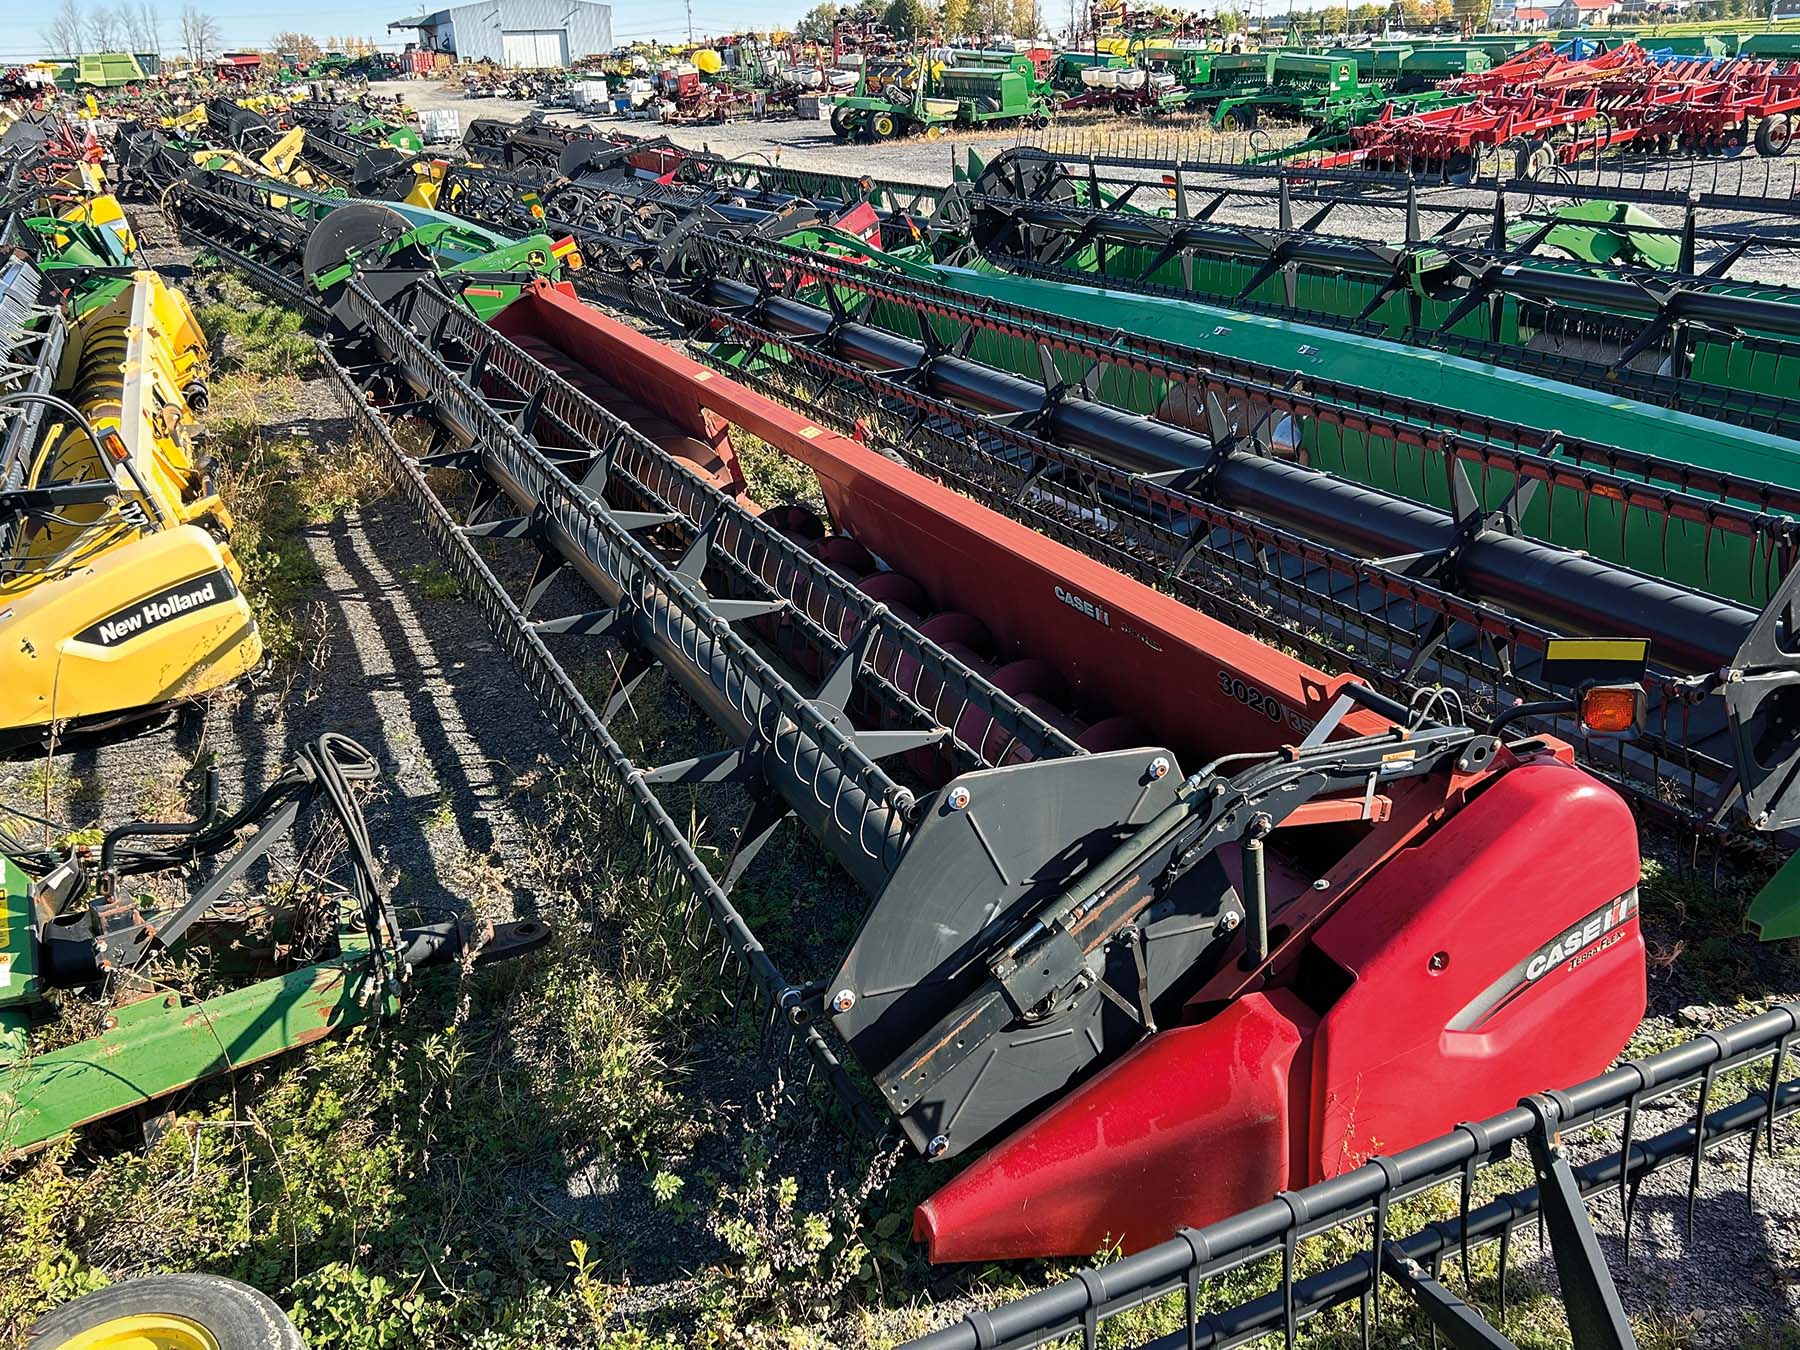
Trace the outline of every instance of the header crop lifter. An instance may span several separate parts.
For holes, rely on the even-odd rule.
[[[485,327],[431,277],[397,294],[358,275],[344,284],[333,364],[392,453],[404,488],[574,744],[653,840],[653,873],[707,912],[724,953],[844,1092],[847,1048],[915,1147],[939,1161],[981,1156],[920,1209],[919,1230],[938,1261],[1090,1252],[1110,1236],[1135,1247],[1510,1102],[1528,1088],[1604,1067],[1639,1020],[1645,998],[1634,828],[1620,798],[1571,764],[1567,745],[1465,724],[1454,694],[1401,705],[1268,647],[1009,520],[539,283]],[[768,948],[732,902],[736,884],[788,816],[812,834],[868,900],[855,936],[818,965],[822,915],[800,956]],[[608,727],[653,667],[718,729],[720,748],[657,767],[634,764]],[[728,440],[733,425],[814,468],[827,517],[749,501]],[[735,784],[751,804],[722,872],[710,871],[675,818],[710,784]],[[626,651],[610,702],[597,711],[562,664],[603,638]],[[540,559],[522,600],[505,589],[485,549],[512,547]],[[386,432],[380,409],[433,427],[436,447],[415,461]],[[552,617],[532,617],[560,576],[593,593]],[[446,467],[473,479],[473,503],[459,519],[439,494]]]

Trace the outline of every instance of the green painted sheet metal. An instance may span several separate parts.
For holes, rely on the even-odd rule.
[[[1372,391],[1399,391],[1443,406],[1706,466],[1748,478],[1800,489],[1800,443],[1469,359],[1209,305],[959,268],[928,268],[933,279],[956,289],[1156,338],[1222,356],[1243,358],[1302,375],[1310,372]],[[1523,523],[1529,534],[1733,599],[1760,604],[1768,598],[1771,573],[1743,539],[1633,511],[1623,519],[1607,503],[1568,492],[1538,494]],[[1297,428],[1313,465],[1449,509],[1449,493],[1437,461],[1407,447],[1319,423]],[[1025,374],[1037,374],[1040,360],[1031,345],[984,336],[974,354]],[[1139,378],[1101,385],[1103,399],[1143,412],[1154,412],[1168,390]],[[1476,486],[1486,505],[1497,509],[1513,490],[1510,475],[1490,473]]]
[[[1302,322],[1310,314],[1339,319],[1362,319],[1396,341],[1404,341],[1416,328],[1437,332],[1462,298],[1454,292],[1440,298],[1430,280],[1452,266],[1447,256],[1423,247],[1411,256],[1412,286],[1389,295],[1372,311],[1366,309],[1386,279],[1304,269],[1293,275],[1294,296],[1288,299],[1286,276],[1267,276],[1250,294],[1243,293],[1260,269],[1255,261],[1199,255],[1186,262],[1146,246],[1100,246],[1090,243],[1057,263],[1072,276],[1117,277],[1209,297],[1229,305],[1241,299],[1290,311]],[[1793,399],[1800,388],[1800,356],[1789,343],[1776,352],[1750,332],[1740,339],[1730,334],[1696,336],[1687,376],[1693,383],[1695,404],[1704,409],[1709,399],[1708,386]],[[1559,210],[1571,223],[1556,228],[1545,242],[1595,260],[1667,265],[1679,248],[1668,236],[1646,234],[1632,226],[1660,223],[1646,212],[1609,201]],[[1499,342],[1522,347],[1535,336],[1514,296],[1499,299]],[[1444,336],[1483,342],[1489,340],[1487,312],[1479,309],[1464,315]],[[1713,282],[1710,287],[1722,293],[1785,300],[1791,293],[1745,283]],[[1582,261],[1537,257],[1528,264],[1535,271],[1586,274]],[[1514,235],[1533,234],[1537,226],[1523,223]]]
[[[1597,263],[1629,263],[1673,270],[1680,261],[1680,243],[1662,230],[1661,220],[1633,204],[1601,200],[1570,203],[1557,209],[1556,216],[1566,223],[1555,226],[1542,242],[1565,251],[1575,258]],[[1536,234],[1540,226],[1535,220],[1513,224],[1508,237],[1520,242]]]
[[[1755,932],[1761,941],[1779,941],[1800,938],[1800,853],[1795,853],[1772,876],[1749,906],[1745,920],[1745,928]]]
[[[1800,55],[1800,28],[1745,35],[1737,45],[1736,54],[1740,55],[1789,59]]]
[[[23,1023],[7,1014],[34,1002],[42,995],[33,932],[29,877],[8,857],[0,854],[0,1060],[7,1057],[9,1032],[22,1029]]]
[[[339,959],[277,976],[194,1003],[170,992],[119,1007],[115,1024],[102,1034],[69,1046],[33,1055],[0,1073],[0,1156],[37,1145],[79,1126],[180,1089],[202,1079],[235,1070],[366,1021],[384,1006],[382,998],[364,998],[364,952],[354,951]]]

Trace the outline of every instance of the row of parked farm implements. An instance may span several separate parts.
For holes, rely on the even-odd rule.
[[[856,349],[857,360],[881,373],[844,376],[838,387],[850,380],[897,383],[906,371],[930,371],[925,377],[943,387],[953,369],[976,364],[958,356],[926,356],[915,335],[934,324],[933,337],[950,332],[946,322],[967,323],[973,336],[988,344],[1010,344],[1001,362],[1017,387],[1006,394],[1006,408],[1014,417],[1045,402],[1048,388],[1037,376],[1037,346],[1044,343],[1073,362],[1057,376],[1101,401],[1129,400],[1132,413],[1157,414],[1157,397],[1142,401],[1157,383],[1135,392],[1124,374],[1131,369],[1145,369],[1188,385],[1197,404],[1213,397],[1225,404],[1246,407],[1246,377],[1268,391],[1256,398],[1254,406],[1290,419],[1283,434],[1300,440],[1315,425],[1349,425],[1355,437],[1373,437],[1372,445],[1382,446],[1367,463],[1371,471],[1388,456],[1393,431],[1371,426],[1367,410],[1383,407],[1395,419],[1401,441],[1414,441],[1407,423],[1434,425],[1450,436],[1472,436],[1465,446],[1468,464],[1480,464],[1482,493],[1505,492],[1500,477],[1511,481],[1507,466],[1518,463],[1510,451],[1494,460],[1496,443],[1505,443],[1530,455],[1542,455],[1556,425],[1577,425],[1585,397],[1571,390],[1567,409],[1543,409],[1543,424],[1498,415],[1472,420],[1470,409],[1434,407],[1429,400],[1408,400],[1387,392],[1401,382],[1375,375],[1363,386],[1310,378],[1304,393],[1291,390],[1297,367],[1257,367],[1256,362],[1131,336],[1088,306],[1061,302],[1068,289],[1036,284],[1003,288],[995,281],[949,268],[889,273],[840,252],[835,257],[771,254],[751,257],[751,244],[687,229],[692,220],[647,220],[642,212],[617,210],[620,200],[641,200],[635,191],[620,199],[606,183],[579,187],[585,211],[575,218],[550,218],[554,229],[570,229],[599,276],[610,268],[633,283],[685,291],[680,300],[691,306],[705,302],[723,313],[694,316],[719,334],[735,328],[759,330],[748,339],[766,352],[787,345],[799,359],[809,339],[816,348],[822,336],[840,348],[845,337],[868,330],[869,322],[885,322],[907,335],[897,347],[892,336],[870,337],[868,350]],[[1689,495],[1703,477],[1727,498],[1744,502],[1740,525],[1755,535],[1770,503],[1766,485],[1697,463],[1666,461],[1592,440],[1573,451],[1571,437],[1557,436],[1557,455],[1573,454],[1593,468],[1604,468],[1608,481],[1572,481],[1557,471],[1552,495],[1566,492],[1561,541],[1590,553],[1614,556],[1632,568],[1680,579],[1675,589],[1720,590],[1751,599],[1716,568],[1724,554],[1705,562],[1713,547],[1736,527],[1723,520],[1740,517],[1737,509]],[[1146,519],[1154,521],[1171,496],[1193,498],[1193,486],[1165,478],[1182,472],[1219,494],[1221,482],[1198,470],[1211,456],[1203,433],[1148,421],[1144,445],[1068,446],[1089,455],[1101,454],[1131,472],[1163,475],[1156,506],[1143,505]],[[1575,625],[1575,632],[1605,633],[1621,614],[1615,597],[1642,589],[1643,578],[1623,569],[1607,587],[1614,599],[1598,599],[1586,617],[1574,616],[1560,587],[1545,587],[1534,599],[1514,591],[1502,604],[1519,616],[1551,617],[1542,609],[1549,593],[1559,596],[1554,626]],[[1747,608],[1732,629],[1740,635],[1704,655],[1678,655],[1668,646],[1657,646],[1654,661],[1671,661],[1689,674],[1728,667],[1755,625],[1755,608]],[[858,302],[871,319],[849,324],[834,319],[830,292],[810,299],[794,293],[780,277],[829,277],[848,303]],[[752,223],[733,222],[773,245],[777,238],[796,238],[794,230],[819,223],[817,211],[759,211]],[[489,196],[460,195],[451,208],[496,211],[483,219],[496,227],[517,227],[522,217],[505,184],[491,184]],[[1672,742],[1694,745],[1707,737],[1693,723],[1692,694],[1670,690],[1669,713],[1651,716],[1652,725],[1668,728]],[[1289,494],[1255,498],[1267,523],[1315,536],[1332,515],[1297,518]],[[1414,551],[1395,537],[1372,543],[1346,540],[1327,528],[1327,536],[1338,544],[1381,557]],[[1627,536],[1643,525],[1649,532],[1641,538],[1651,549],[1631,545],[1622,553],[1605,539],[1631,517]],[[1659,488],[1651,493],[1615,486],[1617,475],[1649,475]],[[1603,499],[1622,489],[1631,495],[1633,509],[1622,514]],[[682,279],[683,273],[708,276],[706,298],[691,292]],[[1174,531],[1165,545],[1178,560],[1189,553],[1181,531]],[[1056,439],[1059,415],[1035,426],[1035,436]],[[1684,559],[1668,552],[1671,540],[1689,540],[1694,551]],[[1645,409],[1645,434],[1668,414]],[[1429,501],[1434,474],[1427,471],[1412,491],[1425,491]],[[1358,455],[1347,455],[1338,472],[1357,473]],[[1056,312],[1030,309],[1030,301],[1058,301]],[[1147,324],[1137,331],[1171,331],[1172,316],[1161,325]],[[1713,783],[1730,793],[1730,772],[1721,772]],[[1439,571],[1435,581],[1458,591],[1449,573]],[[1745,555],[1767,558],[1768,539]],[[1771,780],[1761,769],[1752,776],[1767,784],[1785,777],[1782,771]],[[1381,486],[1401,486],[1394,476],[1382,471]],[[1769,454],[1777,456],[1784,441],[1768,439]],[[1423,574],[1412,568],[1405,585],[1417,585]],[[1315,479],[1292,463],[1281,470]],[[953,311],[931,298],[934,294],[957,304]],[[1777,563],[1771,578],[1786,575],[1787,563]],[[1651,524],[1672,511],[1669,528]],[[1695,521],[1694,528],[1673,523],[1685,516]],[[1106,299],[1118,311],[1119,296],[1110,292]],[[950,404],[964,396],[950,386]],[[1766,591],[1758,605],[1770,604],[1774,594]],[[1776,811],[1765,823],[1777,824],[1783,815]],[[1499,601],[1499,590],[1490,590],[1487,602]],[[1642,521],[1633,516],[1637,508],[1650,513]],[[1000,347],[985,346],[990,361]],[[1245,428],[1230,428],[1240,442]],[[1059,405],[1070,410],[1083,404],[1078,401]],[[1395,370],[1407,359],[1396,353]],[[732,275],[743,275],[746,284],[733,282]],[[1214,498],[1218,505],[1228,507],[1229,499]],[[1675,639],[1671,629],[1663,641]]]
[[[1173,1294],[1191,1346],[1240,1344],[1360,1297],[1374,1322],[1385,1285],[1465,1344],[1506,1343],[1442,1278],[1445,1262],[1489,1241],[1544,1223],[1579,1350],[1632,1344],[1584,1204],[1603,1189],[1631,1208],[1647,1174],[1688,1166],[1690,1211],[1706,1151],[1747,1136],[1751,1159],[1799,1103],[1791,1005],[1617,1068],[1647,1002],[1635,801],[1770,841],[1800,825],[1800,486],[1781,427],[1614,399],[1494,365],[1490,399],[1461,398],[1470,371],[1396,319],[1395,342],[1307,323],[1291,283],[1280,323],[1158,291],[1164,266],[1256,293],[1288,267],[1356,273],[1372,315],[1398,294],[1451,329],[1486,305],[1492,342],[1517,335],[1515,303],[1627,308],[1655,335],[1601,357],[1701,363],[1687,329],[1729,311],[1761,342],[1786,343],[1791,297],[1709,285],[1691,270],[1631,310],[1631,267],[1514,264],[1510,221],[1456,256],[1454,296],[1422,248],[1384,257],[1285,220],[1278,238],[1132,209],[1132,192],[1014,158],[947,191],[733,164],[671,143],[545,127],[471,129],[471,164],[426,160],[403,122],[319,104],[252,110],[218,100],[199,127],[122,128],[112,147],[127,186],[204,249],[320,322],[323,361],[356,424],[553,721],[568,765],[639,829],[648,899],[692,920],[765,1011],[770,1039],[807,1061],[860,1122],[894,1128],[944,1175],[913,1219],[933,1261],[1085,1256],[1116,1243],[1126,1260],[934,1336],[933,1350],[1031,1346]],[[114,827],[96,849],[30,848],[0,828],[0,1093],[11,1102],[0,1146],[28,1150],[81,1125],[392,1011],[418,968],[535,951],[549,932],[530,920],[478,934],[389,897],[355,798],[374,757],[327,735],[233,811],[212,776],[194,822]],[[209,469],[183,429],[204,395],[205,344],[187,304],[144,269],[124,213],[95,183],[96,148],[53,128],[9,164],[0,337],[13,356],[0,387],[0,632],[24,632],[0,695],[47,688],[33,661],[116,657],[76,692],[151,686],[149,631],[227,632],[201,665],[216,684],[254,665],[259,650]],[[781,831],[800,829],[835,867],[832,876],[745,902]],[[34,1019],[67,990],[132,1010],[83,1040],[33,1047]],[[1530,54],[1541,99],[1637,79],[1634,50],[1601,66]],[[811,504],[763,498],[738,455],[746,437],[817,481]],[[1273,1293],[1202,1314],[1203,1282],[1268,1254],[1282,1261]],[[657,762],[625,746],[651,676],[692,715],[659,721]],[[289,835],[312,883],[284,901],[247,884]],[[127,877],[204,865],[213,870],[173,902],[120,900]],[[1439,1186],[1460,1189],[1457,1217],[1401,1232],[1391,1206]],[[206,993],[145,999],[163,956],[204,965]],[[1477,1200],[1479,1175],[1518,1148],[1538,1184]],[[1563,1138],[1620,1117],[1622,1146],[1577,1164]],[[1634,1136],[1644,1113],[1697,1086],[1691,1123]],[[252,928],[273,943],[251,972],[213,959],[205,933],[236,954]],[[1301,1245],[1322,1232],[1340,1243],[1332,1266],[1300,1278]],[[1769,936],[1800,916],[1780,895],[1761,910]],[[202,562],[151,565],[177,539]],[[658,336],[593,305],[626,302]],[[1516,70],[1470,103],[1512,97]]]
[[[1706,808],[1772,831],[1797,820],[1791,549],[1781,512],[1728,470],[1668,464],[1633,447],[1224,356],[1083,317],[1077,287],[937,264],[915,211],[866,181],[747,175],[670,146],[525,129],[512,166],[448,165],[388,181],[406,200],[355,200],[190,161],[157,193],[184,235],[325,320],[328,364],[422,520],[602,792],[643,827],[658,894],[707,918],[723,964],[739,969],[777,1027],[864,1120],[889,1119],[926,1158],[961,1169],[918,1209],[916,1231],[938,1261],[1086,1254],[1113,1240],[1134,1251],[1514,1103],[1523,1093],[1605,1070],[1642,1016],[1646,991],[1635,826],[1612,782],[1651,797],[1667,763],[1707,764]],[[861,899],[856,930],[828,949],[805,895],[788,897],[794,922],[754,923],[736,897],[778,829],[806,830]],[[656,669],[708,730],[666,764],[633,759],[618,726]],[[1399,452],[1446,485],[1446,499],[1305,464],[1295,445],[1327,428],[1377,456]],[[815,475],[822,506],[757,500],[732,437],[748,434]],[[686,349],[652,338],[582,302],[570,278],[686,331]],[[712,862],[681,822],[721,790],[711,815],[736,821]],[[607,655],[610,688],[578,676]]]
[[[1287,643],[1298,624],[1311,658],[1396,692],[1423,677],[1451,683],[1479,703],[1552,700],[1537,663],[1552,640],[1630,633],[1651,639],[1645,722],[1629,745],[1554,717],[1538,725],[1576,743],[1585,761],[1648,807],[1710,827],[1776,832],[1789,828],[1794,755],[1785,712],[1794,659],[1786,612],[1800,484],[1793,482],[1790,440],[1613,399],[1599,417],[1585,391],[1432,355],[1440,401],[1392,392],[1419,381],[1420,355],[1299,325],[1247,328],[1231,312],[921,262],[972,229],[1010,267],[1007,232],[982,223],[990,204],[1023,211],[1016,165],[1004,156],[963,195],[958,225],[937,202],[864,180],[770,170],[742,174],[666,144],[558,138],[560,175],[447,165],[430,184],[437,205],[481,223],[493,244],[537,230],[571,237],[593,281],[727,342],[708,351],[754,380],[803,377],[821,386],[814,408],[893,412],[933,433],[895,447],[997,507],[1238,625]],[[267,216],[246,184],[192,182],[171,196],[183,225],[248,259],[267,243],[243,242]],[[1508,268],[1502,293],[1581,282],[1642,300],[1633,272],[1612,264],[1576,277],[1548,265]],[[1061,220],[1105,260],[1120,257],[1086,216],[1055,206],[1029,219],[1034,238]],[[1782,884],[1752,910],[1767,937],[1794,926]],[[1520,585],[1517,562],[1485,564],[1508,549],[1534,551],[1554,573]],[[1720,304],[1763,306],[1780,328],[1793,305],[1721,294]],[[1321,240],[1332,259],[1380,259],[1361,243]],[[1677,362],[1687,324],[1656,319],[1634,335],[1671,334]],[[311,223],[294,220],[276,249],[298,258]],[[1204,240],[1259,239],[1252,231],[1201,230]],[[439,251],[439,266],[483,266]],[[1321,349],[1343,378],[1318,375]],[[1046,504],[1078,518],[1046,523]],[[1094,497],[1109,503],[1104,513],[1072,504]],[[1122,418],[1096,439],[1094,418]],[[1393,280],[1370,276],[1377,298]]]
[[[1262,199],[1231,188],[1197,187],[1179,169],[1156,178],[1101,170],[1090,161],[1017,147],[985,165],[960,192],[964,241],[938,231],[940,259],[1105,288],[1089,310],[1159,312],[1199,336],[1245,312],[1305,324],[1231,324],[1235,346],[1279,345],[1284,336],[1328,352],[1332,370],[1429,368],[1442,396],[1477,406],[1484,397],[1533,399],[1539,383],[1491,370],[1498,365],[1793,437],[1800,429],[1800,290],[1754,280],[1756,267],[1797,256],[1795,244],[1758,226],[1702,227],[1690,207],[1672,225],[1625,203],[1538,204],[1521,211],[1501,192],[1488,207],[1431,205],[1415,188],[1390,199],[1278,177]],[[1220,207],[1246,202],[1266,207],[1267,220],[1228,223],[1215,217]],[[1682,436],[1633,441],[1674,458],[1688,451]],[[1385,210],[1386,232],[1354,234],[1347,222]],[[1119,295],[1120,291],[1201,302],[1189,311]],[[1610,404],[1603,413],[1572,408],[1559,420],[1619,422]],[[1468,361],[1404,354],[1394,343],[1428,346]],[[1319,326],[1385,339],[1373,344],[1316,333]]]
[[[536,284],[484,324],[457,299],[484,279],[419,269],[412,253],[397,274],[375,262],[334,284],[332,361],[373,423],[422,419],[435,438],[417,460],[385,438],[408,494],[548,703],[583,763],[596,764],[657,841],[660,865],[711,917],[721,948],[831,1079],[852,1093],[847,1055],[918,1150],[945,1163],[983,1153],[922,1209],[920,1226],[938,1260],[1082,1252],[1123,1230],[1132,1246],[1333,1168],[1378,1136],[1423,1138],[1454,1119],[1420,1117],[1420,1100],[1499,1110],[1542,1074],[1544,1019],[1589,1030],[1559,1043],[1566,1077],[1603,1068],[1642,1012],[1644,971],[1634,909],[1638,862],[1628,812],[1556,739],[1470,712],[1452,692],[1401,700],[1295,659],[969,499],[736,379],[604,317],[557,286]],[[823,965],[756,932],[731,897],[783,820],[808,830],[869,900],[859,931]],[[659,666],[718,731],[717,747],[665,765],[634,764],[610,729],[646,672]],[[756,502],[745,489],[728,433],[735,426],[810,467],[825,492],[822,513]],[[702,863],[662,795],[732,784],[753,803],[718,870]],[[1569,716],[1631,721],[1634,652],[1571,652]],[[564,668],[601,640],[625,643],[624,681],[597,707]],[[1515,981],[1539,948],[1597,919],[1610,940],[1589,962]],[[1130,1146],[1115,1141],[1177,1082],[1185,1085],[1162,1130]],[[542,560],[523,593],[501,583],[489,552],[512,547]],[[169,201],[185,229],[222,236],[249,214],[191,210],[178,192]],[[474,507],[451,505],[430,469],[460,469],[475,484]],[[1391,1066],[1393,1007],[1420,1033],[1402,1073]],[[1564,897],[1526,916],[1500,898],[1526,885]],[[307,246],[302,296],[346,250]],[[1332,1109],[1332,1081],[1364,1083],[1354,1120]],[[315,238],[356,241],[332,222],[369,209],[350,203],[315,225]],[[1108,1144],[1078,1138],[1093,1113],[1120,1122]],[[1144,1167],[1170,1168],[1171,1186],[1148,1195],[1133,1180]],[[1247,1040],[1266,1047],[1247,1080],[1236,1048]],[[1155,437],[1155,424],[1132,417],[1119,431]]]

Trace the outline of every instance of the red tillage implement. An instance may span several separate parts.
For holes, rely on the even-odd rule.
[[[1762,155],[1785,153],[1793,134],[1793,114],[1800,109],[1800,63],[1750,58],[1723,60],[1702,57],[1660,62],[1633,43],[1596,57],[1578,60],[1537,49],[1491,70],[1453,82],[1452,91],[1481,93],[1474,102],[1401,116],[1390,106],[1377,121],[1352,129],[1353,149],[1312,161],[1322,168],[1361,163],[1389,167],[1456,171],[1482,150],[1515,143],[1523,147],[1530,163],[1569,163],[1582,156],[1631,145],[1644,149],[1736,153],[1752,142]]]
[[[842,1087],[841,1052],[854,1056],[909,1139],[930,1158],[968,1164],[919,1209],[916,1230],[938,1261],[1089,1253],[1111,1239],[1135,1249],[1504,1107],[1529,1090],[1606,1067],[1641,1017],[1645,995],[1635,831],[1621,800],[1572,764],[1566,745],[1463,725],[1454,699],[1404,708],[1274,650],[997,514],[805,415],[543,286],[483,327],[428,282],[386,302],[351,282],[343,360],[377,402],[435,421],[449,446],[427,460],[477,475],[475,519],[456,529],[422,473],[409,469],[412,494],[521,656],[556,674],[534,682],[653,833],[661,831],[726,951]],[[795,815],[869,898],[848,948],[792,980],[728,898],[776,821]],[[658,664],[728,738],[725,750],[653,769],[632,764],[592,711],[550,646],[601,632],[626,640],[628,677]],[[600,596],[600,611],[527,621],[546,584],[514,603],[473,551],[469,536],[531,540]],[[712,876],[653,794],[658,786],[735,782],[754,802],[728,871]],[[749,502],[727,432],[749,433],[814,470],[825,511]],[[799,954],[817,962],[825,924],[785,923],[812,933]]]

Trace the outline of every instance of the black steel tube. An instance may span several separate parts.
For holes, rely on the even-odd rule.
[[[1292,260],[1331,268],[1352,268],[1384,276],[1392,272],[1392,262],[1380,259],[1370,245],[1355,240],[1325,236],[1254,233],[1229,226],[1158,216],[1039,205],[1009,206],[1010,213],[1020,222],[1031,227],[1075,233],[1084,232],[1090,238],[1128,247],[1177,247],[1260,263],[1270,255],[1270,238],[1285,246],[1285,256]]]
[[[1552,302],[1567,302],[1654,318],[1666,309],[1680,318],[1705,322],[1728,328],[1739,328],[1800,337],[1800,305],[1712,290],[1676,288],[1663,298],[1629,280],[1611,280],[1577,272],[1510,264],[1500,269],[1495,288],[1531,299]]]
[[[1658,666],[1684,674],[1710,673],[1730,663],[1757,619],[1756,611],[1540,541],[1485,530],[1464,540],[1449,513],[1288,461],[1257,455],[1228,455],[1219,463],[1209,491],[1222,505],[1365,556],[1381,558],[1454,551],[1453,566],[1462,590],[1545,625],[1573,633],[1647,636]],[[965,358],[939,354],[927,362],[927,347],[913,339],[857,322],[838,322],[823,308],[790,298],[764,296],[751,284],[715,276],[707,282],[710,302],[733,308],[757,308],[765,325],[777,332],[830,342],[837,357],[877,371],[924,369],[924,385],[935,397],[991,415],[1027,414],[1045,408],[1047,391],[1038,382]],[[1209,439],[1185,428],[1091,401],[1066,399],[1050,402],[1041,435],[1138,472],[1205,468],[1216,459]]]
[[[1270,944],[1268,899],[1263,837],[1261,833],[1252,833],[1243,844],[1244,863],[1245,905],[1250,924],[1247,946],[1246,968],[1253,969],[1261,966],[1268,958]]]

